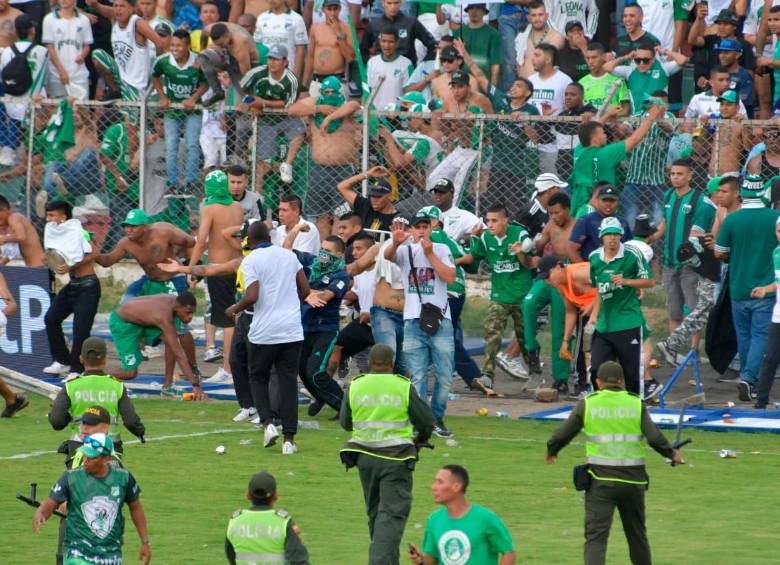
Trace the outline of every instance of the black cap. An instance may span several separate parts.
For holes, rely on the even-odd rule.
[[[454,71],[451,75],[450,84],[470,85],[470,78],[467,72],[461,71]]]
[[[577,20],[573,20],[566,23],[565,28],[565,33],[567,33],[573,29],[575,28],[579,28],[579,29],[584,31],[584,27],[581,22]]]
[[[259,500],[270,500],[272,496],[276,493],[276,482],[273,476],[264,470],[255,474],[250,480],[248,488],[248,491],[253,498]]]
[[[442,178],[437,180],[435,184],[430,188],[430,191],[435,192],[454,192],[454,185],[452,181],[446,178]]]
[[[715,20],[715,23],[727,23],[736,26],[738,25],[738,18],[737,13],[729,9],[724,9],[720,11]]]
[[[619,199],[619,192],[614,186],[608,185],[603,187],[599,190],[598,197],[600,199]]]
[[[36,27],[37,23],[32,17],[25,13],[20,14],[14,21],[14,25],[16,34],[19,39],[26,39],[30,29]]]
[[[455,47],[450,46],[443,48],[440,54],[440,60],[446,59],[449,60],[454,60],[458,58],[462,58]]]
[[[548,278],[552,269],[553,269],[560,265],[563,265],[562,261],[557,257],[553,255],[549,255],[542,257],[537,266],[538,272],[534,280],[544,280]]]
[[[107,347],[106,343],[103,339],[96,337],[89,337],[83,342],[81,350],[81,355],[85,357],[92,353],[99,358],[104,358],[107,354]]]
[[[323,4],[323,7],[332,6],[336,5],[340,6],[341,4],[340,0],[324,0]]]
[[[369,196],[384,196],[392,192],[392,187],[386,179],[382,178],[375,181],[369,184],[368,193]]]
[[[97,405],[91,406],[85,410],[81,416],[81,422],[88,425],[96,425],[101,423],[110,424],[111,422],[111,416],[105,407]]]
[[[465,7],[465,11],[467,12],[471,9],[477,8],[480,9],[485,10],[483,11],[488,12],[487,4],[483,3],[474,3],[476,4],[471,4]]]
[[[636,218],[632,232],[634,236],[644,238],[654,234],[657,230],[657,228],[651,224],[650,218],[648,214],[639,214]]]
[[[430,224],[431,222],[430,216],[424,211],[420,209],[411,220],[411,225],[414,226],[420,223],[426,223]]]
[[[619,381],[624,379],[624,373],[621,365],[614,361],[606,361],[599,366],[597,373],[597,377],[602,381],[606,383],[616,383]]]

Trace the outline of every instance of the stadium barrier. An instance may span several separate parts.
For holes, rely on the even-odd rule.
[[[8,318],[7,326],[0,337],[0,367],[28,375],[39,375],[43,369],[51,363],[51,359],[44,319],[51,302],[49,290],[50,286],[48,269],[4,266],[3,273],[11,293],[18,305],[18,314]]]

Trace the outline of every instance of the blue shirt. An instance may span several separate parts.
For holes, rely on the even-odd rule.
[[[182,23],[187,23],[189,27],[190,32],[204,28],[200,19],[199,8],[196,7],[187,0],[174,0],[174,14],[173,23],[177,28],[181,27]]]
[[[603,245],[599,236],[599,228],[604,217],[597,211],[588,214],[582,217],[575,223],[570,236],[570,241],[577,243],[581,245],[579,252],[580,257],[587,258],[594,251]],[[627,223],[622,217],[618,217],[624,231],[621,241],[624,242],[629,241],[632,237],[631,230]]]
[[[342,299],[349,287],[349,277],[346,271],[342,270],[324,276],[310,284],[312,290],[329,290],[334,293],[334,297],[323,307],[315,308],[304,302],[301,307],[302,322],[304,333],[338,331],[340,318],[339,309]],[[314,256],[309,255],[313,260]]]
[[[506,3],[502,3],[501,8],[500,15],[511,15],[519,13],[523,16],[519,20],[527,23],[527,16],[528,10],[526,6],[520,5],[514,5]]]
[[[744,105],[749,118],[753,118],[753,111],[756,105],[754,90],[754,82],[749,72],[744,67],[740,67],[736,73],[730,73],[730,89],[736,91]]]

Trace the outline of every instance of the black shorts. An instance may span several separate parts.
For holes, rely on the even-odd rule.
[[[356,319],[351,322],[341,330],[335,345],[343,348],[342,355],[343,359],[356,355],[365,349],[374,345],[373,335],[369,324],[362,324]]]
[[[207,286],[211,303],[211,314],[210,323],[215,326],[221,328],[232,328],[235,324],[234,320],[225,315],[225,310],[235,303],[236,283],[236,274],[207,277]]]

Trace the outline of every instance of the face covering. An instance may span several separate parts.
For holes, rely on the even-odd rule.
[[[311,269],[311,273],[309,277],[309,282],[312,283],[324,276],[344,269],[345,265],[344,258],[331,253],[324,249],[320,249],[317,257],[312,264]]]
[[[340,90],[336,90],[329,94],[325,94],[321,91],[320,95],[315,102],[316,105],[328,105],[338,108],[342,106],[346,101]],[[330,122],[327,129],[327,133],[332,133],[338,130],[343,122],[343,117]],[[321,127],[322,122],[326,117],[322,114],[314,114],[314,123],[317,128]]]

